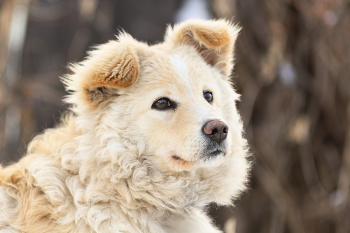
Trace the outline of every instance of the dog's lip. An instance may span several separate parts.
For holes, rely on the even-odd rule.
[[[217,149],[209,153],[211,156],[217,156],[221,154],[223,154],[223,156],[225,156],[225,152],[222,150]]]
[[[198,158],[198,160],[186,160],[181,157],[177,155],[173,155],[170,157],[174,166],[181,169],[182,170],[189,170],[195,166],[205,166],[203,167],[212,166],[217,166],[221,164],[226,155],[225,150],[215,149]]]
[[[176,155],[173,155],[172,158],[176,160],[181,160],[179,161],[184,160],[182,158]]]
[[[192,162],[196,162],[197,161],[186,160],[177,155],[173,155],[172,158],[172,159],[180,161],[189,162],[194,163]]]
[[[217,152],[214,154],[212,154],[204,156],[203,157],[201,160],[205,162],[208,162],[217,160],[218,158],[225,157],[225,154],[224,153],[220,151],[221,152]]]
[[[220,155],[225,157],[226,155],[226,151],[225,149],[217,148],[218,149],[211,150],[211,151],[204,154],[203,157],[206,158],[214,158],[218,156],[220,156]]]
[[[177,155],[175,155],[171,156],[172,159],[178,161],[178,162],[195,163],[199,161],[203,161],[205,162],[210,161],[218,157],[225,157],[226,155],[226,151],[224,150],[216,149],[212,151],[203,156],[199,159],[194,161],[192,160],[186,160],[181,157]]]
[[[198,161],[193,161],[185,160],[179,156],[177,155],[173,155],[172,157],[171,155],[172,163],[175,167],[176,168],[182,170],[190,170],[194,166],[196,165]]]

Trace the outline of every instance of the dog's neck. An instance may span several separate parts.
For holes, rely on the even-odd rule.
[[[220,166],[215,168],[208,167],[184,172],[167,172],[156,166],[150,159],[153,155],[148,155],[137,149],[142,147],[136,145],[124,138],[120,138],[115,134],[105,134],[96,140],[96,132],[90,134],[85,132],[74,138],[73,146],[79,145],[73,153],[64,153],[62,165],[68,171],[79,176],[79,180],[84,188],[85,202],[90,203],[116,203],[126,213],[145,211],[156,216],[163,216],[169,213],[185,213],[192,208],[201,208],[212,202],[225,205],[231,204],[232,199],[245,189],[245,179],[242,175],[248,166],[245,159],[246,151],[237,151],[226,158]]]
[[[124,148],[120,148],[113,151],[106,150],[103,153],[95,151],[94,155],[96,159],[89,160],[82,163],[79,173],[80,177],[87,189],[93,188],[97,192],[90,192],[95,195],[85,197],[88,202],[115,201],[123,205],[123,208],[132,209],[144,209],[148,212],[161,214],[167,212],[185,212],[190,208],[197,207],[201,208],[213,201],[222,204],[230,204],[232,197],[238,194],[244,187],[243,183],[238,176],[239,172],[231,168],[241,169],[239,165],[234,157],[227,158],[223,164],[216,168],[202,168],[192,171],[169,173],[163,171],[147,160],[148,155],[138,155]],[[230,190],[234,181],[238,183],[242,183],[240,190]],[[100,192],[104,198],[109,197],[109,199],[101,199],[96,193]]]

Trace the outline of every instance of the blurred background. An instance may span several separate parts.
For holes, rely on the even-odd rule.
[[[236,44],[236,66],[232,76],[237,90],[242,96],[239,105],[253,157],[254,166],[251,175],[250,189],[236,203],[236,207],[230,208],[211,206],[210,211],[217,225],[228,233],[263,233],[348,233],[350,221],[349,195],[350,181],[350,90],[350,1],[344,0],[126,0],[0,0],[0,163],[7,164],[16,161],[25,153],[27,144],[35,135],[59,122],[60,115],[69,107],[61,101],[66,92],[58,77],[68,72],[67,63],[81,61],[92,46],[113,39],[118,30],[123,29],[139,40],[153,44],[161,41],[167,24],[180,22],[189,18],[225,18],[233,20],[243,28]]]

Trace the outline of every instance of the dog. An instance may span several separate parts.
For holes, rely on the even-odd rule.
[[[250,165],[248,160],[249,150],[243,135],[242,121],[236,107],[239,96],[232,87],[230,76],[233,66],[233,54],[235,41],[240,28],[225,20],[190,20],[167,28],[164,42],[150,46],[134,39],[123,31],[116,39],[95,47],[84,61],[70,66],[72,73],[62,78],[69,94],[65,101],[71,104],[71,111],[64,116],[60,125],[35,137],[29,145],[27,153],[19,162],[0,169],[0,232],[13,233],[73,232],[77,233],[98,232],[201,233],[218,233],[223,231],[216,228],[206,213],[206,206],[213,202],[219,205],[231,205],[233,199],[238,197],[246,187]]]

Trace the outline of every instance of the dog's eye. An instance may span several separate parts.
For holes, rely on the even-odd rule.
[[[213,96],[212,92],[208,91],[205,91],[203,95],[204,97],[207,101],[208,103],[209,101],[209,103],[213,101]]]
[[[161,110],[174,109],[176,107],[176,103],[175,103],[169,99],[164,97],[162,98],[161,98],[157,100],[152,104],[152,108],[154,109]]]

